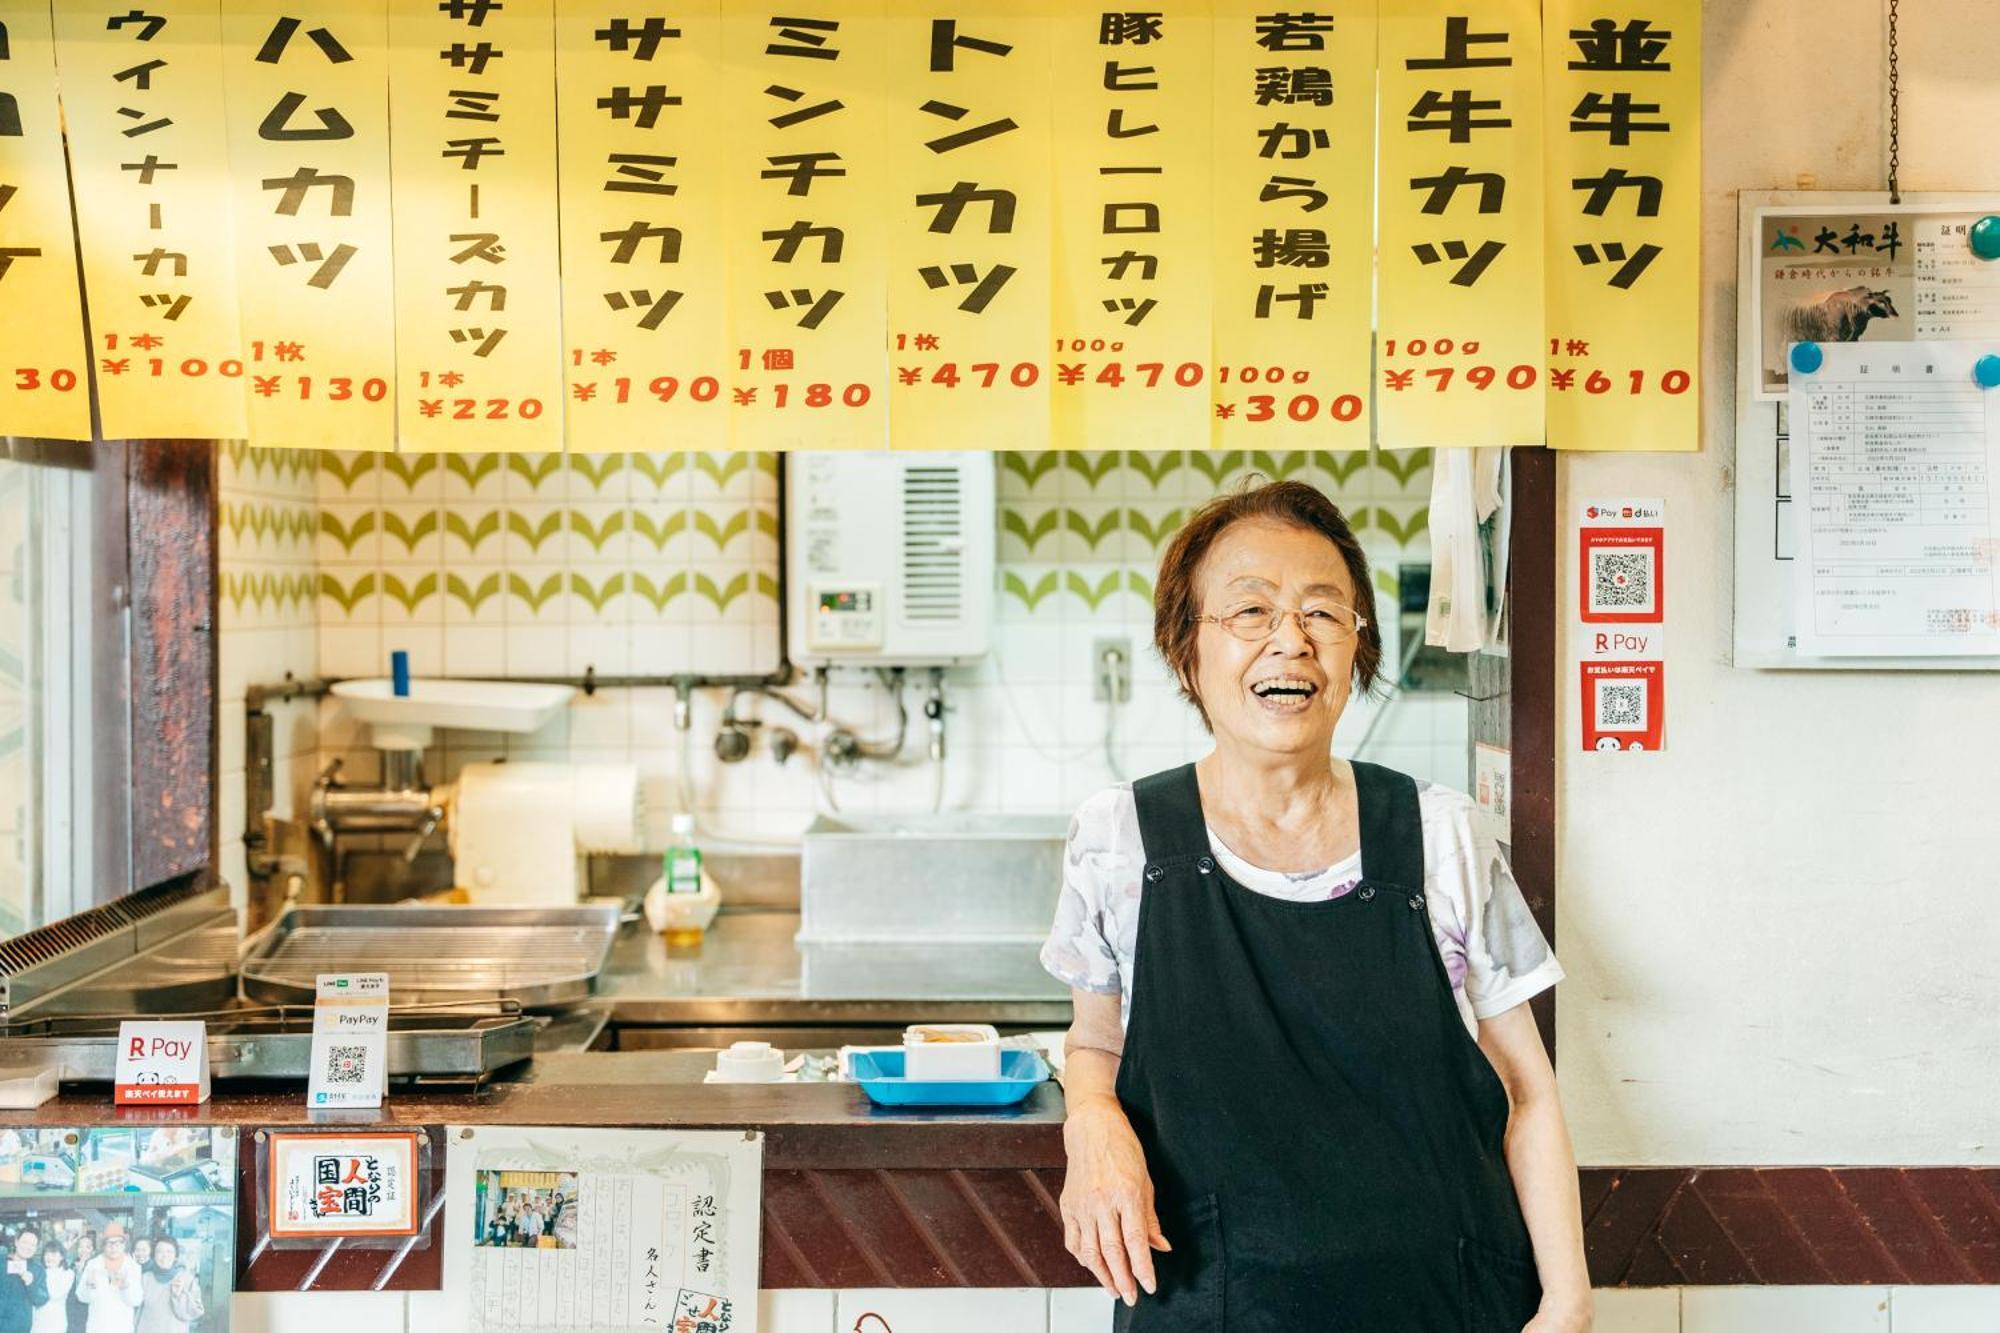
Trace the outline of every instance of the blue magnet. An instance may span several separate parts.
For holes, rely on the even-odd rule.
[[[1969,242],[1974,253],[1982,259],[1989,260],[2000,259],[2000,216],[1987,215],[1973,224],[1969,231]]]
[[[1824,363],[1824,352],[1816,342],[1808,341],[1795,344],[1790,351],[1790,364],[1793,371],[1802,375],[1809,375],[1818,371]]]
[[[1990,389],[2000,386],[2000,355],[1987,354],[1980,357],[1976,362],[1973,369],[1974,379],[1981,388]]]
[[[398,698],[407,698],[411,695],[409,653],[404,650],[394,650],[391,655],[392,694]]]

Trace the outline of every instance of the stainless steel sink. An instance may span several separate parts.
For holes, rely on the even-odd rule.
[[[950,814],[931,816],[820,816],[802,836],[800,946],[814,946],[880,942],[1026,943],[1040,940],[1047,932],[1061,884],[1065,817]]]

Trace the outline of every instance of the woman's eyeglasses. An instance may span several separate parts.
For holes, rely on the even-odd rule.
[[[1234,637],[1247,642],[1259,642],[1273,635],[1286,617],[1297,616],[1303,632],[1308,638],[1323,645],[1343,643],[1355,638],[1368,621],[1351,609],[1334,603],[1299,609],[1284,609],[1254,605],[1241,608],[1222,615],[1198,615],[1191,618],[1196,622],[1217,624]]]

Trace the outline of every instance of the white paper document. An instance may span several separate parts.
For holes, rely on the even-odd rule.
[[[2000,389],[1983,389],[1974,380],[1973,365],[1985,354],[2000,352],[2000,341],[1820,344],[1825,361],[1814,374],[1792,374],[1788,390],[1794,531],[1794,618],[1798,652],[1810,656],[1964,656],[2000,654],[2000,587],[1993,558],[2000,549],[2000,512],[1994,490],[2000,479]]]
[[[457,1330],[666,1330],[670,1333],[756,1333],[761,1203],[762,1135],[740,1131],[628,1131],[484,1126],[448,1129],[445,1295]]]

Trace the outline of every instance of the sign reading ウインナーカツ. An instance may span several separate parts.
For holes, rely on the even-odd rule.
[[[290,11],[276,0],[77,1],[55,7],[53,80],[39,12],[0,0],[14,40],[0,47],[0,307],[58,310],[0,332],[0,432],[83,435],[93,378],[107,435],[241,436],[265,445],[386,449],[1365,447],[1541,442],[1572,448],[1693,446],[1699,13],[1692,0],[1551,1],[1335,0],[1307,7],[1193,0],[1122,12],[994,0],[948,10],[922,0],[773,7],[717,0],[646,14],[600,0],[364,0],[324,13]],[[58,126],[67,118],[84,281],[80,301],[63,255],[69,219]]]
[[[54,9],[63,120],[67,127],[102,429],[109,438],[150,437],[238,438],[246,434],[245,366],[227,204],[231,183],[222,96],[223,60],[216,0],[156,0],[140,8],[121,0],[68,0]]]
[[[63,140],[56,99],[52,33],[47,0],[0,0],[0,193],[0,433],[77,440],[91,438],[88,359],[64,171]]]
[[[1548,240],[1548,443],[1560,448],[1652,450],[1693,449],[1698,444],[1700,143],[1694,127],[1700,116],[1700,6],[1697,0],[1548,0],[1545,56]]]

